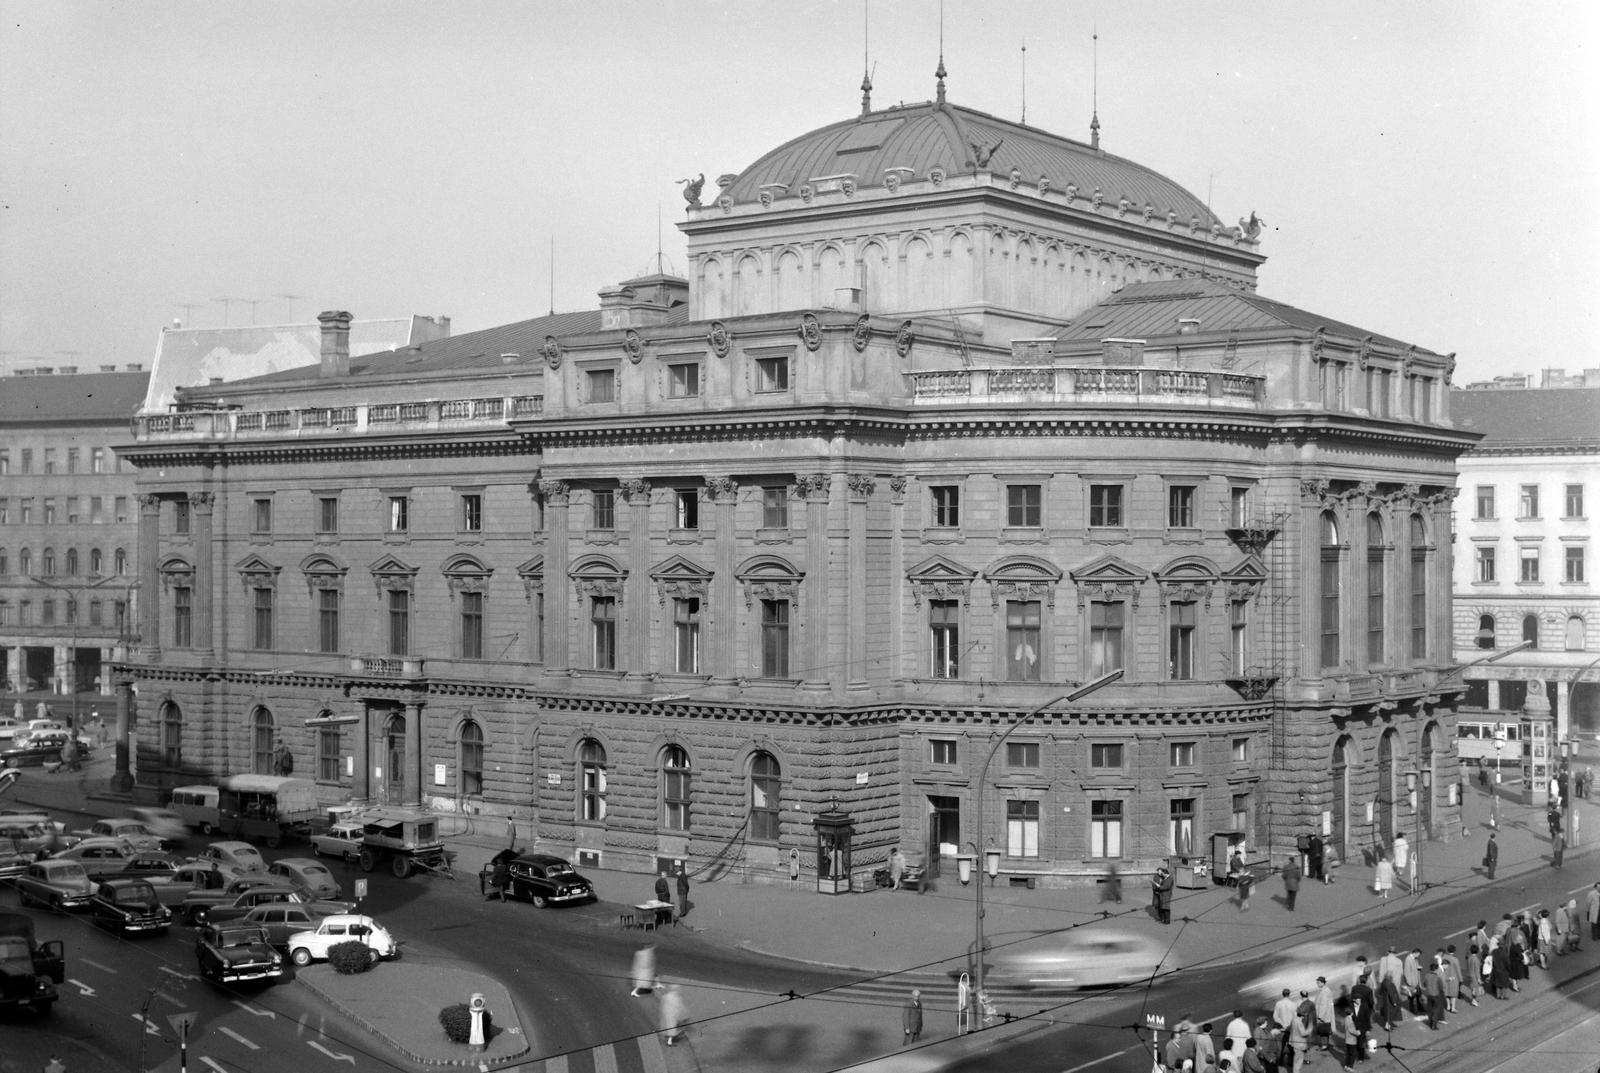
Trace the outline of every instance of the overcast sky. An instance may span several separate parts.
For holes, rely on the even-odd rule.
[[[681,177],[739,171],[782,142],[860,110],[862,2],[360,3],[0,2],[0,363],[56,365],[149,362],[162,324],[277,323],[307,319],[329,307],[368,317],[447,313],[457,333],[542,314],[550,308],[549,242],[556,242],[555,308],[593,308],[598,289],[645,270],[655,255],[659,206],[668,261],[683,268]],[[1015,119],[1022,106],[1021,40],[1027,36],[1027,119],[1033,125],[1085,139],[1091,111],[1091,29],[1098,25],[1101,144],[1206,196],[1224,221],[1257,212],[1266,220],[1261,293],[1441,352],[1459,352],[1457,382],[1549,366],[1600,365],[1600,113],[1596,7],[1590,2],[1139,3],[946,0],[945,53],[952,101]],[[930,99],[939,41],[936,0],[870,0],[875,104]]]

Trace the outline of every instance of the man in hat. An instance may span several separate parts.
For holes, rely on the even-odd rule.
[[[1488,839],[1483,864],[1487,877],[1492,882],[1495,878],[1495,873],[1498,862],[1499,850],[1495,833],[1491,832]]]

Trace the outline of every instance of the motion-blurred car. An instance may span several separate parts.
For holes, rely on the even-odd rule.
[[[114,931],[121,937],[131,933],[146,933],[165,934],[172,921],[172,911],[160,903],[152,885],[143,879],[111,879],[99,883],[90,899],[89,905],[95,925]]]
[[[302,932],[292,935],[289,940],[290,957],[297,966],[305,966],[316,960],[326,959],[329,948],[341,942],[358,941],[372,949],[374,960],[398,956],[398,945],[389,932],[371,918],[363,915],[343,914],[326,917],[315,930]]]
[[[359,858],[363,841],[363,823],[340,822],[332,825],[327,832],[315,835],[310,839],[314,855],[334,857],[349,861],[353,861]]]
[[[168,843],[183,839],[187,834],[187,830],[181,818],[170,809],[140,806],[129,809],[131,816],[143,824],[150,833]]]
[[[1089,926],[1060,933],[990,951],[986,979],[993,986],[1024,989],[1031,988],[1070,989],[1109,986],[1147,980],[1158,972],[1170,972],[1179,966],[1169,953],[1170,945],[1137,933]]]
[[[1262,974],[1241,987],[1241,997],[1254,1000],[1262,1005],[1271,1005],[1287,987],[1292,992],[1311,989],[1319,976],[1325,977],[1330,988],[1336,995],[1342,985],[1354,985],[1361,967],[1356,958],[1370,949],[1354,942],[1333,940],[1320,940],[1296,944],[1269,959]],[[1368,955],[1376,959],[1376,952]]]
[[[12,880],[23,874],[36,858],[36,854],[26,848],[19,840],[12,838],[0,837],[0,880]]]
[[[0,741],[9,742],[14,741],[15,735],[26,729],[26,722],[9,716],[0,717]]]
[[[262,928],[236,923],[225,925],[209,925],[201,929],[196,942],[196,955],[199,972],[207,979],[224,984],[265,979],[274,981],[283,975],[283,958],[273,948]]]
[[[164,849],[162,839],[149,831],[140,820],[130,818],[99,819],[87,829],[78,830],[73,833],[84,838],[108,838],[124,840],[136,850],[142,853],[159,853]]]
[[[343,893],[342,886],[324,864],[309,858],[284,858],[272,863],[268,869],[268,874],[278,876],[286,882],[299,887],[313,898],[341,898]]]
[[[51,732],[61,732],[64,736],[68,728],[64,723],[58,720],[47,718],[42,719],[36,718],[27,721],[25,725],[15,730],[12,739],[19,744],[31,738],[36,734]]]
[[[16,840],[37,857],[67,849],[77,844],[79,838],[60,834],[52,824],[32,818],[20,817],[0,817],[0,839],[10,838]]]
[[[216,861],[220,864],[230,865],[241,872],[264,872],[266,868],[266,861],[255,847],[244,841],[223,841],[208,844],[194,860],[199,861]]]
[[[508,897],[524,899],[539,907],[588,901],[597,898],[591,881],[576,872],[565,859],[548,854],[522,854],[508,861],[509,876]],[[480,892],[486,894],[495,862],[492,858],[480,872]]]
[[[83,908],[88,904],[94,886],[82,864],[75,861],[44,860],[33,863],[15,882],[23,906],[42,905],[56,911]]]

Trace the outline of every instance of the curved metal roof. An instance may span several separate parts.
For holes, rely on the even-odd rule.
[[[1015,167],[1030,186],[1047,177],[1053,190],[1061,190],[1073,183],[1085,197],[1099,187],[1110,205],[1125,197],[1136,206],[1152,205],[1160,217],[1173,210],[1183,222],[1196,215],[1207,229],[1218,220],[1201,200],[1171,180],[1139,164],[1064,137],[953,104],[922,103],[876,111],[809,132],[773,150],[740,173],[723,193],[738,204],[757,200],[763,186],[782,184],[792,194],[801,184],[816,178],[853,174],[860,188],[882,186],[891,169],[907,169],[906,180],[925,180],[934,167],[942,167],[948,176],[978,172],[978,150],[994,147],[986,171],[1007,176]]]

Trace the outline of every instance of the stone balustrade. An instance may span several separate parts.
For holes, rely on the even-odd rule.
[[[1008,366],[905,373],[913,403],[917,406],[1034,403],[1192,405],[1211,408],[1262,409],[1265,403],[1265,378],[1211,370],[1196,371],[1152,368],[1045,366]]]
[[[239,439],[386,432],[398,428],[427,429],[467,427],[500,424],[509,419],[536,417],[543,413],[543,395],[527,395],[392,403],[370,403],[341,406],[272,410],[196,410],[134,416],[131,428],[138,441]]]

